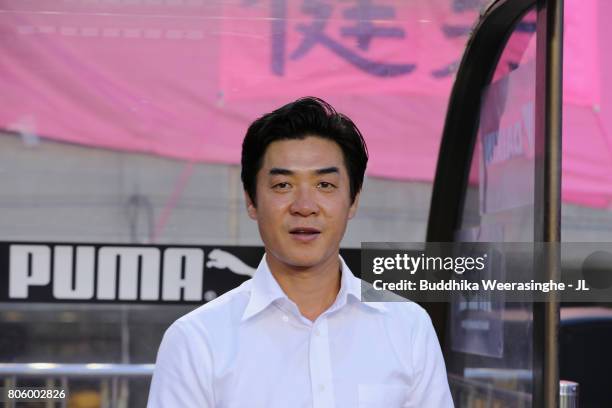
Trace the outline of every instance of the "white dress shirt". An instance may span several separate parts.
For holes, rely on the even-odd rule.
[[[364,303],[360,301],[361,280],[355,277],[342,259],[341,287],[334,303],[313,322],[302,316],[297,306],[285,294],[270,271],[264,256],[253,278],[177,320],[166,332],[159,349],[148,401],[148,408],[356,408],[361,407],[392,408],[396,407],[441,408],[453,407],[445,367],[438,340],[429,317],[421,307],[411,302]]]

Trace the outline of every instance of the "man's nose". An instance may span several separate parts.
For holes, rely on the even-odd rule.
[[[308,216],[313,214],[317,214],[319,210],[318,204],[316,200],[316,191],[307,187],[302,187],[296,190],[293,201],[290,208],[291,213],[295,215]]]

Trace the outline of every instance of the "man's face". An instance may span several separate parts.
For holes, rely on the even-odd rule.
[[[274,257],[271,261],[280,263],[293,268],[306,268],[318,266],[337,258],[340,242],[346,229],[347,221],[354,216],[357,207],[358,196],[351,205],[349,178],[340,147],[332,141],[318,137],[311,136],[301,140],[287,140],[275,141],[269,145],[264,156],[262,166],[257,175],[256,196],[256,208],[245,193],[248,213],[250,217],[258,222],[259,231],[269,256]]]

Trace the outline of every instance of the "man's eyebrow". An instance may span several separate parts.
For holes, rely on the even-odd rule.
[[[269,175],[293,175],[294,173],[294,172],[288,169],[280,168],[273,168],[269,170]]]
[[[294,171],[288,169],[282,168],[271,168],[269,171],[269,175],[288,175],[286,176],[294,175]],[[315,174],[320,175],[336,173],[340,173],[339,168],[335,166],[327,167],[315,170],[314,171]]]
[[[319,175],[321,175],[333,173],[340,173],[340,171],[338,167],[332,166],[330,167],[328,167],[316,170],[315,173]]]

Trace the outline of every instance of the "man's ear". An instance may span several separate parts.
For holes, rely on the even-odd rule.
[[[254,204],[246,190],[245,189],[244,194],[247,212],[250,218],[254,220],[257,220],[257,210]]]
[[[352,219],[356,214],[358,206],[360,196],[360,192],[359,191],[356,195],[354,200],[349,209],[348,218],[348,219]]]

